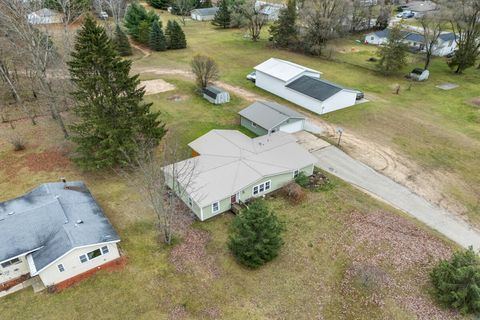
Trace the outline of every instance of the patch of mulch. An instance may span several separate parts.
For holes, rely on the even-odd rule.
[[[389,213],[379,211],[366,214],[352,212],[346,224],[351,226],[353,237],[350,245],[344,245],[344,248],[352,260],[351,265],[347,269],[341,286],[343,294],[350,296],[358,296],[360,291],[364,294],[359,297],[365,305],[383,306],[386,298],[389,297],[415,315],[417,319],[455,319],[456,313],[439,307],[428,294],[421,290],[429,285],[429,273],[432,267],[441,259],[449,258],[453,251],[441,241],[405,218]],[[344,309],[348,308],[347,304]]]
[[[207,253],[206,246],[210,238],[209,234],[205,231],[193,228],[189,228],[183,238],[181,243],[175,246],[171,252],[170,257],[170,261],[178,272],[185,273],[192,273],[204,276],[206,275],[210,278],[217,278],[221,275],[213,256]]]
[[[172,95],[167,98],[167,100],[171,101],[178,102],[185,100],[185,97],[181,95]]]
[[[477,97],[469,101],[470,104],[475,107],[480,108],[480,97]]]
[[[35,153],[27,154],[24,159],[25,165],[29,170],[33,172],[46,171],[52,171],[60,169],[64,169],[68,167],[71,162],[66,156],[66,152],[61,148],[55,147],[39,153]]]

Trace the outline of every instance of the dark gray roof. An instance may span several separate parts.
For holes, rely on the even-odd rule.
[[[455,34],[451,32],[449,33],[441,33],[439,36],[439,37],[442,41],[446,41],[444,42],[455,40]]]
[[[301,120],[306,118],[303,115],[287,107],[274,102],[266,101],[257,101],[248,107],[240,111],[239,114],[243,117],[249,120],[254,122],[258,125],[267,130],[270,130],[279,125],[290,119],[297,119]]]
[[[344,88],[336,84],[320,79],[307,76],[303,76],[287,85],[287,87],[291,89],[311,97],[320,101],[324,101],[339,92]]]
[[[223,92],[225,92],[225,90],[223,90],[220,88],[213,86],[207,86],[207,87],[203,89],[203,93],[214,99],[218,96],[217,95]]]
[[[385,29],[380,31],[374,32],[375,35],[380,38],[388,38],[389,35],[391,31],[391,29],[387,28]],[[402,29],[401,33],[404,39],[410,36],[411,35],[415,35],[422,36],[419,34],[415,34],[415,33],[403,30]],[[414,40],[413,41],[419,42],[421,41]],[[423,37],[422,38],[423,40]]]
[[[201,16],[209,16],[217,14],[215,13],[220,9],[217,7],[213,7],[209,8],[200,8],[192,10],[192,12]]]
[[[83,182],[69,182],[66,190],[63,183],[49,183],[43,184],[21,197],[0,203],[0,261],[4,261],[34,250],[32,256],[36,269],[40,270],[70,250],[76,247],[120,240],[118,235],[86,187]]]
[[[424,41],[424,36],[420,34],[414,33],[409,33],[403,38],[406,40],[412,41],[415,42],[423,43]]]

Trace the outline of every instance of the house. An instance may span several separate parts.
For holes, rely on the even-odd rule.
[[[20,286],[29,279],[33,278],[44,286],[60,289],[82,279],[99,270],[108,268],[122,261],[117,245],[120,240],[118,235],[83,182],[70,182],[68,183],[46,183],[41,185],[23,196],[0,203],[0,295],[7,290]]]
[[[305,116],[287,107],[274,102],[266,101],[258,101],[239,112],[241,119],[241,125],[260,136],[280,131],[290,133],[294,133],[303,130],[305,123]]]
[[[231,209],[233,204],[245,202],[250,199],[263,196],[284,186],[293,180],[300,172],[304,172],[307,176],[311,176],[317,159],[297,143],[295,136],[280,131],[253,139],[236,130],[212,130],[189,144],[195,157],[164,167],[167,184],[170,188],[175,184],[175,190],[185,190],[185,192],[176,192],[181,195],[183,201],[201,221],[208,219]]]
[[[278,20],[281,10],[281,9],[285,7],[284,5],[275,3],[271,3],[262,1],[256,1],[255,6],[258,11],[266,17],[269,21],[273,21]]]
[[[432,51],[433,55],[438,56],[445,56],[453,52],[457,49],[456,37],[454,33],[450,32],[445,32],[440,34],[436,44],[434,46]],[[402,32],[403,42],[413,49],[417,51],[425,52],[425,39],[423,35],[419,33],[411,31],[407,31],[403,30]],[[385,29],[380,31],[370,33],[365,36],[365,43],[367,44],[382,45],[387,43],[389,34],[391,29]]]
[[[256,73],[256,86],[261,88],[318,114],[323,114],[355,105],[356,101],[356,91],[344,88],[342,86],[320,79],[321,73],[315,70],[308,68],[283,60],[272,58],[255,67]]]
[[[191,17],[193,20],[202,21],[209,21],[213,20],[216,14],[219,9],[218,7],[212,7],[208,8],[201,8],[195,9],[191,11]]]
[[[31,13],[27,15],[27,19],[30,24],[55,24],[62,23],[63,21],[63,15],[60,13],[47,8],[44,8],[37,11]]]
[[[210,102],[214,104],[221,104],[228,103],[230,100],[230,96],[228,92],[222,89],[215,86],[207,86],[207,87],[203,89],[203,97]]]

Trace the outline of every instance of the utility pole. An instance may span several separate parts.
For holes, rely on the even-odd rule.
[[[344,129],[340,127],[339,126],[336,130],[337,134],[339,134],[339,136],[337,144],[338,148],[340,146],[342,135],[344,131]]]

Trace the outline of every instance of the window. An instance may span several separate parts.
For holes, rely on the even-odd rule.
[[[192,199],[190,198],[188,198],[188,202],[190,207],[192,207],[193,206]]]
[[[97,257],[102,255],[101,250],[99,249],[95,249],[97,250],[92,251],[87,254],[88,258],[88,260],[91,260]]]
[[[86,255],[82,255],[78,258],[80,258],[81,263],[84,263],[88,261],[87,256]]]
[[[295,178],[298,177],[299,173],[299,170],[295,170],[293,174],[294,179]]]
[[[216,202],[212,204],[212,211],[213,213],[218,212],[220,208],[219,206],[219,202]]]
[[[253,195],[256,195],[264,192],[269,190],[271,187],[271,181],[267,181],[265,182],[253,187]]]
[[[64,264],[58,264],[57,267],[59,271],[60,272],[64,272],[65,270],[64,266],[62,265]]]
[[[106,254],[110,252],[109,251],[108,246],[104,246],[101,248],[102,254]]]
[[[255,124],[252,120],[251,123],[252,127],[257,127],[256,122]]]
[[[21,263],[20,259],[19,258],[16,258],[12,259],[8,261],[4,262],[1,264],[2,268],[6,268],[12,265],[16,264]]]

